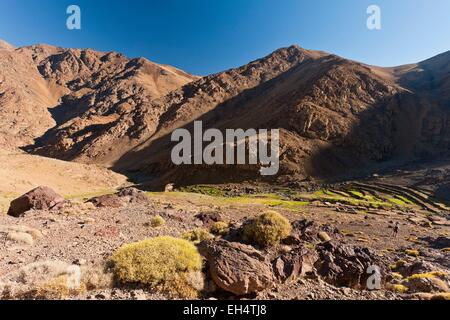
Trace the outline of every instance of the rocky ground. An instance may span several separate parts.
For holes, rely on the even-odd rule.
[[[81,199],[68,201],[54,198],[52,210],[39,202],[34,202],[35,208],[15,217],[0,214],[0,290],[5,298],[134,299],[168,299],[174,296],[152,288],[119,285],[105,267],[116,250],[124,244],[161,236],[181,237],[184,233],[198,229],[210,230],[216,221],[229,222],[229,232],[196,244],[204,257],[205,286],[199,299],[426,299],[448,297],[450,262],[450,224],[447,217],[432,212],[416,203],[391,201],[385,195],[359,191],[322,189],[311,192],[296,192],[285,189],[266,193],[264,188],[252,186],[238,189],[234,186],[219,188],[200,186],[183,192],[143,193],[129,188],[116,195],[106,195],[84,203]],[[239,226],[268,210],[275,210],[292,222],[292,233],[279,244],[265,248],[244,243],[239,236]],[[42,283],[51,283],[70,271],[71,265],[79,265],[89,284],[82,292],[75,291],[47,290],[44,296],[36,295]],[[381,277],[381,290],[367,290],[367,268],[373,265],[379,266]],[[153,224],[155,215],[164,219],[164,225]],[[19,207],[24,203],[20,201],[14,204]]]

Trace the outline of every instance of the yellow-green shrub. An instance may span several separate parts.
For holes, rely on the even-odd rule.
[[[200,272],[202,268],[202,259],[195,246],[186,240],[169,237],[159,237],[143,241],[122,246],[112,257],[112,261],[114,264],[114,272],[117,279],[124,283],[134,283],[156,287],[170,288],[172,285],[178,287],[183,283],[188,284],[187,280],[183,282],[181,279],[187,279],[189,274],[193,272]],[[179,288],[175,291],[180,292],[183,291]]]
[[[391,265],[390,264],[390,269],[392,270],[396,270],[400,268],[405,266],[408,263],[404,260],[398,260],[397,262]]]
[[[247,222],[243,227],[243,236],[245,241],[252,242],[264,246],[269,246],[278,244],[283,239],[290,235],[292,229],[290,221],[275,211],[268,211],[260,216]]]
[[[403,279],[403,277],[400,273],[394,272],[391,273],[391,274],[394,279],[401,280]]]
[[[229,233],[230,228],[229,227],[229,223],[221,221],[217,222],[215,222],[211,227],[211,231],[213,234],[223,236]]]
[[[191,299],[195,299],[199,298],[200,293],[204,288],[205,282],[203,274],[199,271],[195,272],[191,272],[180,275],[177,275],[168,282],[166,282],[159,287],[162,291],[172,296],[181,297]]]
[[[161,216],[157,215],[151,219],[151,226],[154,228],[160,227],[165,225],[166,222],[165,221]]]
[[[406,251],[405,249],[405,254],[410,255],[408,256],[418,257],[420,256],[420,252],[418,250],[412,249],[407,249]]]
[[[433,272],[425,273],[414,274],[407,278],[407,280],[421,279],[429,279],[438,277],[446,277],[448,274],[446,272],[440,271],[431,271]]]
[[[203,229],[194,229],[194,230],[187,232],[182,235],[182,239],[189,241],[195,244],[198,244],[204,241],[213,239],[214,237],[207,230]]]
[[[404,293],[405,293],[410,289],[404,285],[400,284],[393,284],[391,287],[392,291],[403,294]]]
[[[58,277],[45,282],[38,285],[35,292],[32,292],[34,296],[39,299],[54,300],[63,300],[71,296],[77,296],[87,291],[87,290],[84,284],[82,284],[77,288],[70,288],[69,284],[69,279],[67,275],[62,275]]]

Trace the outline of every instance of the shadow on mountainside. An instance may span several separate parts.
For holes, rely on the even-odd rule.
[[[155,139],[125,155],[115,164],[114,169],[126,174],[137,183],[142,183],[150,189],[160,188],[166,184],[174,182],[178,185],[201,184],[239,183],[246,181],[264,181],[273,183],[288,182],[297,182],[302,179],[307,180],[311,178],[326,182],[334,182],[367,176],[387,170],[393,170],[398,166],[409,162],[435,159],[448,154],[447,136],[436,136],[428,125],[435,113],[445,113],[450,117],[448,110],[408,91],[401,92],[370,105],[358,114],[348,133],[336,139],[323,140],[296,130],[302,127],[303,123],[296,123],[294,127],[289,119],[296,116],[289,113],[293,104],[280,100],[275,103],[270,100],[260,106],[255,106],[252,102],[263,92],[269,92],[288,78],[290,71],[255,88],[247,90],[235,97],[219,105],[194,121],[203,121],[203,129],[216,128],[221,130],[242,128],[267,129],[282,129],[281,169],[277,177],[260,177],[258,166],[244,165],[191,165],[175,166],[170,159],[171,149],[177,144],[172,142],[170,133]],[[302,89],[291,92],[290,100],[299,101],[309,90]],[[193,133],[193,121],[182,127]],[[301,151],[302,143],[309,145],[307,152]]]

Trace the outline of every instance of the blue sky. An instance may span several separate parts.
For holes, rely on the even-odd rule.
[[[375,65],[392,66],[420,61],[450,49],[450,0],[238,0],[90,0],[0,0],[0,38],[18,46],[39,43],[45,43],[67,47],[92,48],[104,51],[119,51],[130,57],[145,57],[156,62],[170,64],[195,74],[205,75],[241,65],[265,55],[280,47],[296,44],[306,48],[327,51],[352,59]],[[82,30],[69,31],[66,27],[66,8],[72,4],[79,5],[82,11]],[[367,15],[366,10],[371,3],[381,7],[382,30],[369,31],[366,26]]]

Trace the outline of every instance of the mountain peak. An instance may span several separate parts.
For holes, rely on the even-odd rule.
[[[321,58],[321,57],[329,55],[330,54],[325,52],[314,50],[309,50],[302,47],[297,44],[294,44],[287,47],[283,47],[275,51],[273,54],[280,54],[285,55],[289,57],[304,55],[314,59]]]

